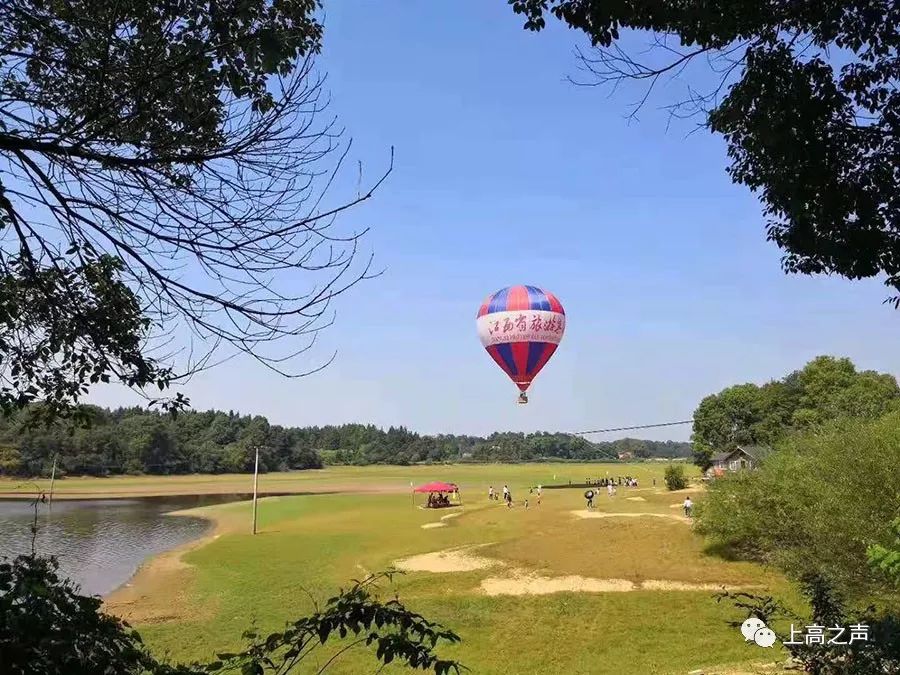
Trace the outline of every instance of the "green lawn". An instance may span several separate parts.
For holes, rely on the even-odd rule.
[[[702,541],[687,524],[672,518],[651,517],[578,519],[572,512],[585,509],[581,489],[546,490],[542,506],[520,507],[530,485],[582,480],[588,476],[636,474],[642,484],[638,490],[620,488],[615,498],[599,495],[599,512],[681,514],[675,507],[684,496],[666,492],[662,484],[663,463],[626,465],[489,465],[485,466],[340,468],[304,475],[290,474],[291,483],[406,487],[402,494],[329,494],[270,498],[260,501],[260,535],[248,535],[250,507],[243,503],[199,509],[221,520],[222,535],[183,557],[190,566],[164,571],[154,582],[152,570],[138,578],[136,589],[146,590],[134,607],[112,606],[131,618],[152,647],[178,660],[210,657],[215,652],[240,646],[240,635],[251,623],[264,632],[312,609],[310,595],[323,601],[349,579],[386,568],[401,557],[481,543],[478,555],[498,560],[505,566],[466,572],[411,572],[397,579],[394,590],[413,609],[456,630],[464,641],[444,652],[463,661],[476,673],[686,673],[692,670],[777,660],[779,652],[748,645],[726,621],[746,618],[727,605],[716,603],[710,590],[635,590],[631,592],[568,592],[543,595],[485,595],[481,580],[529,573],[552,578],[573,575],[592,578],[759,586],[757,592],[790,593],[784,580],[751,564],[728,562],[705,554]],[[408,482],[447,478],[461,484],[465,504],[461,515],[432,530],[420,527],[446,514],[414,508]],[[374,661],[363,653],[350,652],[329,671],[335,673],[373,672]],[[489,483],[500,489],[507,482],[520,505],[511,510],[485,499]]]

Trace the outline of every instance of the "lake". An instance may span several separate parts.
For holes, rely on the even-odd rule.
[[[99,500],[56,500],[49,511],[46,504],[39,505],[36,549],[38,553],[57,556],[61,572],[80,585],[83,593],[105,595],[126,582],[147,558],[202,536],[212,524],[208,521],[196,517],[164,515],[171,511],[246,499],[248,495],[204,495],[198,496],[157,497]],[[31,503],[17,500],[0,500],[0,557],[10,557],[31,551],[31,525],[34,513]]]

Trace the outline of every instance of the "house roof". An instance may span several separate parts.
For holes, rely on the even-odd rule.
[[[716,454],[711,457],[711,461],[716,462],[723,462],[737,454],[743,454],[754,460],[762,460],[772,452],[770,448],[762,446],[739,446],[733,450]]]
[[[774,451],[770,447],[764,446],[751,446],[740,446],[739,449],[752,458],[758,460],[762,460]]]

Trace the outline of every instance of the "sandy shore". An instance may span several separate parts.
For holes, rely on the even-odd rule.
[[[144,562],[127,582],[104,597],[104,610],[131,623],[152,623],[191,617],[201,617],[210,613],[210,607],[200,607],[188,602],[187,592],[193,582],[193,566],[183,561],[183,556],[210,543],[225,533],[237,530],[239,526],[236,518],[213,507],[201,508],[169,512],[166,517],[189,516],[210,521],[210,528],[203,536],[165,552],[153,556]]]

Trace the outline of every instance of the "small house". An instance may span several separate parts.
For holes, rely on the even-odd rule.
[[[633,453],[629,451],[618,452],[618,459],[623,461],[628,460],[632,460],[633,458]]]
[[[729,471],[738,471],[744,469],[753,469],[757,467],[762,459],[770,452],[767,448],[755,447],[738,447],[730,451],[713,455],[711,459],[712,463],[711,467],[707,471],[707,476],[712,476],[721,475]]]

